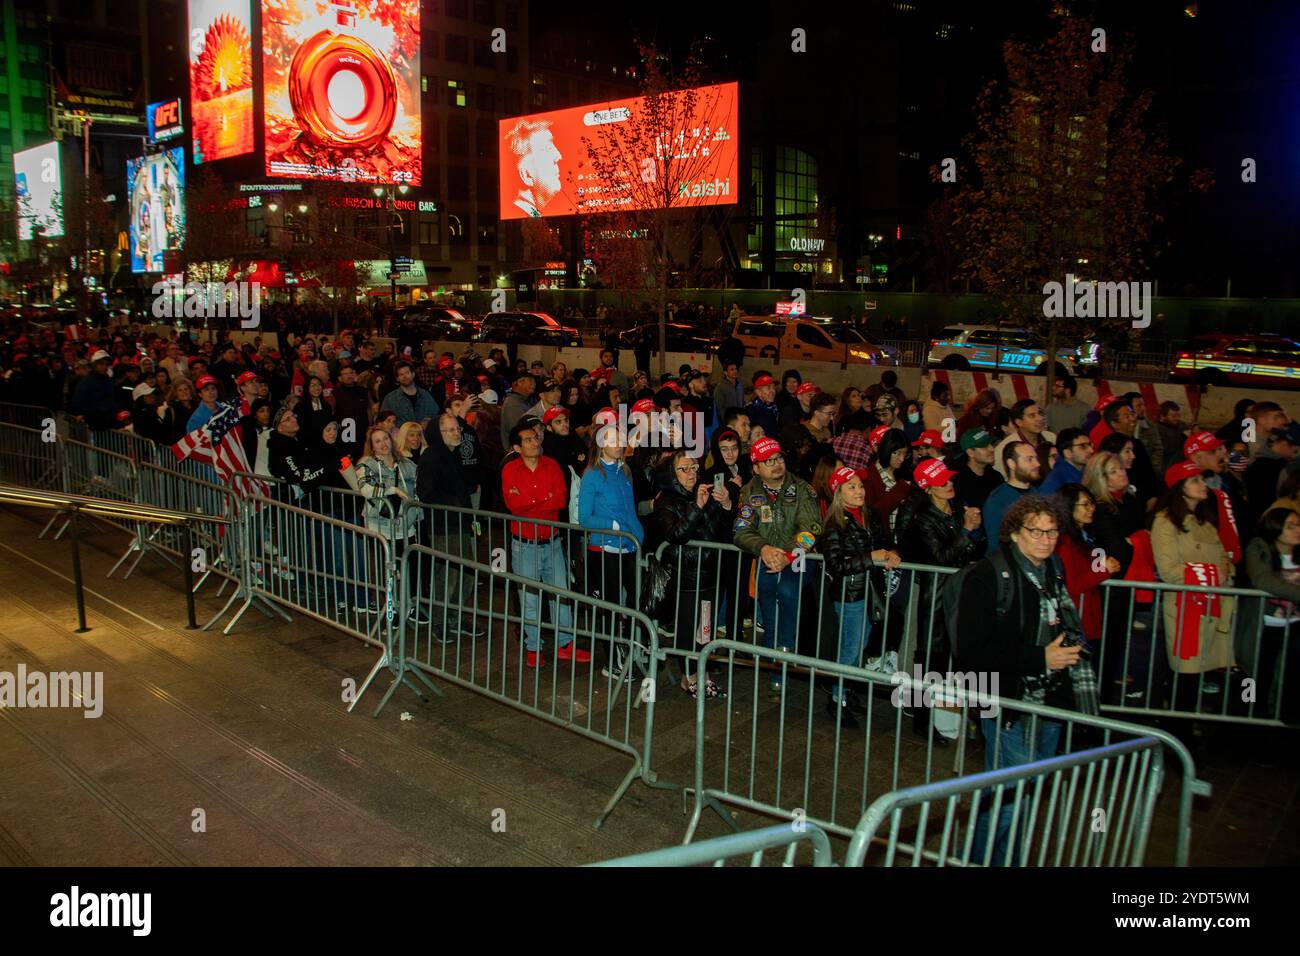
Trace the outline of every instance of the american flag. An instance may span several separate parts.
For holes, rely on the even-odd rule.
[[[179,462],[189,457],[212,466],[222,481],[231,486],[236,494],[245,498],[253,494],[269,496],[269,489],[265,482],[245,477],[252,469],[243,448],[240,407],[238,399],[219,403],[218,409],[207,423],[184,436],[171,449]]]

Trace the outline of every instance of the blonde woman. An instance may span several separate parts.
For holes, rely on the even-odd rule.
[[[421,456],[428,446],[425,438],[424,431],[418,423],[409,422],[402,425],[398,431],[396,446],[397,453],[417,464]]]

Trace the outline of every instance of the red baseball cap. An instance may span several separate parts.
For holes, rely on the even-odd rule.
[[[957,474],[945,465],[942,459],[930,459],[916,468],[914,474],[917,485],[923,489],[941,487],[949,482]]]
[[[633,413],[640,413],[649,414],[656,411],[657,407],[653,399],[648,398],[644,398],[635,402],[631,407],[630,411]]]
[[[236,385],[241,385],[251,381],[255,381],[259,378],[256,373],[251,371],[246,371],[238,376],[236,380]]]
[[[775,379],[769,375],[765,374],[759,376],[754,382],[753,386],[755,389],[763,387],[767,385],[775,385]]]
[[[917,440],[911,443],[913,447],[922,447],[943,448],[944,442],[941,433],[936,430],[924,430]]]
[[[846,467],[842,467],[835,470],[828,480],[828,488],[833,495],[837,489],[849,481],[859,477],[857,471]]]
[[[812,382],[804,382],[797,387],[796,394],[799,395],[820,393],[821,391],[819,386]]]
[[[219,384],[216,378],[210,375],[203,375],[196,381],[196,389],[201,390],[208,385],[218,386]]]
[[[543,424],[545,425],[562,416],[569,416],[570,412],[565,406],[553,406],[544,413],[542,419]]]
[[[1175,464],[1166,470],[1164,478],[1167,487],[1171,488],[1179,482],[1191,477],[1202,474],[1202,469],[1189,461],[1183,461]]]
[[[869,443],[873,449],[877,447],[880,441],[886,433],[890,430],[890,426],[881,425],[871,430],[868,437]]]
[[[1120,400],[1119,396],[1113,393],[1098,398],[1093,410],[1100,412],[1110,405]]]
[[[447,356],[443,356],[438,359],[437,367],[440,369],[454,367],[455,363],[453,359]]]
[[[618,422],[618,414],[612,407],[605,407],[596,413],[593,417],[593,424],[600,426],[603,425],[616,425]]]
[[[1211,451],[1225,444],[1212,433],[1207,431],[1200,431],[1192,434],[1184,442],[1184,454],[1189,458],[1198,451]]]
[[[755,442],[751,448],[750,456],[753,463],[760,463],[765,462],[774,456],[783,453],[780,444],[776,439],[765,437]]]

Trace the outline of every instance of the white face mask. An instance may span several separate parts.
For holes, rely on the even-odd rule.
[[[913,413],[909,413],[907,417],[909,422],[913,424],[917,423],[920,419],[920,415],[914,412]]]

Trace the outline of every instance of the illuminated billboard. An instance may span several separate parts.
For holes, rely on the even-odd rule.
[[[164,268],[164,253],[179,251],[183,242],[185,229],[183,149],[177,147],[127,162],[127,183],[130,205],[129,245],[133,272],[162,272]]]
[[[317,0],[263,0],[263,85],[265,128],[265,171],[270,175],[376,184],[421,184],[420,50],[420,5],[418,0],[356,0],[330,3]]]
[[[175,98],[170,100],[149,104],[146,110],[148,141],[154,144],[176,138],[184,133],[181,115],[181,98]]]
[[[18,224],[18,237],[23,240],[32,240],[34,227],[43,227],[43,235],[47,238],[61,237],[64,233],[60,193],[62,185],[58,142],[51,142],[15,153],[13,158],[16,188]]]
[[[500,216],[502,220],[633,210],[648,208],[726,204],[738,202],[738,84],[730,83],[665,94],[657,114],[677,128],[657,137],[641,97],[500,120]],[[667,177],[677,195],[670,204],[654,196],[657,189],[644,187],[645,177]],[[588,146],[602,155],[594,162]]]
[[[248,153],[253,150],[254,106],[251,0],[189,0],[189,60],[193,163],[198,164]]]

